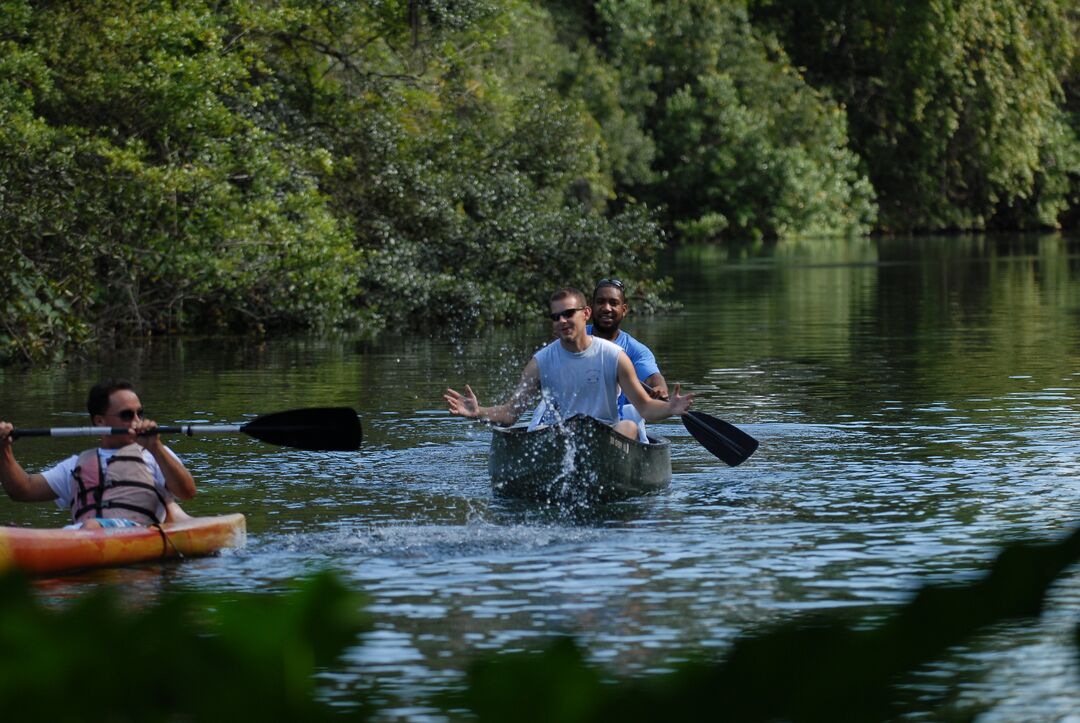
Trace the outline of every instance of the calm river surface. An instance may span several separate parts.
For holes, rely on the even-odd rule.
[[[1064,536],[1080,516],[1080,241],[1053,237],[811,241],[732,249],[686,248],[664,260],[682,310],[627,320],[626,328],[654,348],[669,382],[680,381],[696,395],[695,408],[729,420],[761,440],[761,448],[747,464],[730,469],[701,448],[676,420],[651,426],[672,440],[673,482],[667,493],[605,508],[585,519],[492,499],[486,465],[490,432],[445,413],[444,386],[470,383],[485,404],[505,396],[531,352],[547,340],[550,327],[538,313],[512,330],[462,331],[449,338],[306,338],[261,343],[240,338],[160,342],[53,369],[0,372],[0,416],[22,426],[83,425],[86,389],[109,372],[135,380],[149,414],[159,422],[238,422],[251,415],[302,406],[349,405],[361,411],[365,433],[362,453],[306,453],[268,446],[241,435],[172,440],[200,484],[200,495],[185,507],[195,513],[244,512],[248,519],[248,547],[216,558],[75,575],[37,583],[43,596],[60,601],[102,584],[123,583],[137,599],[152,599],[166,589],[279,591],[294,577],[331,567],[368,594],[375,625],[327,680],[327,695],[375,682],[399,717],[422,717],[433,692],[461,683],[463,670],[478,654],[535,647],[557,632],[577,634],[595,661],[617,674],[646,675],[666,670],[690,651],[721,653],[739,631],[821,609],[856,608],[871,624],[926,582],[970,580],[1007,540]],[[1001,625],[912,677],[910,720],[939,720],[943,711],[987,721],[1058,721],[1080,712],[1080,681],[1070,641],[1080,608],[1080,575],[1061,579],[1042,618]],[[80,448],[71,441],[27,439],[17,443],[25,467],[37,470]],[[2,498],[0,524],[58,526],[64,518],[52,505],[18,505]]]

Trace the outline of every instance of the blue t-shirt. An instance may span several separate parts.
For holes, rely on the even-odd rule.
[[[625,351],[633,364],[637,375],[640,381],[644,381],[649,377],[660,371],[653,354],[649,348],[624,331],[621,330],[613,342]],[[588,334],[592,334],[592,324],[586,326]]]

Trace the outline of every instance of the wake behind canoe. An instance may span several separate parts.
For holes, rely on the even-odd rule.
[[[106,528],[89,530],[41,529],[11,527],[0,527],[0,572],[14,568],[33,575],[61,572],[93,567],[118,566],[169,558],[205,556],[227,548],[243,546],[246,538],[246,522],[243,515],[237,513],[221,516],[192,518],[155,527]]]

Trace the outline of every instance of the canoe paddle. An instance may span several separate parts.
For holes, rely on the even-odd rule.
[[[311,451],[354,451],[360,448],[362,437],[361,422],[355,410],[347,407],[328,407],[296,409],[264,415],[244,424],[157,426],[158,434],[184,434],[188,435],[241,432],[267,443]],[[12,438],[50,436],[54,437],[95,436],[127,433],[127,428],[97,427],[63,427],[35,429],[13,429]]]
[[[681,418],[685,427],[698,442],[714,455],[730,466],[737,466],[750,457],[760,444],[755,438],[729,423],[702,412],[688,411]]]
[[[727,422],[702,412],[688,411],[680,417],[687,431],[704,447],[715,456],[730,466],[737,466],[750,457],[759,446],[759,442],[747,433]],[[653,388],[642,381],[642,385],[650,394]]]

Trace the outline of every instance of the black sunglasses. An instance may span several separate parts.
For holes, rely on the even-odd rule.
[[[575,307],[573,308],[566,309],[560,312],[554,312],[549,314],[550,319],[554,322],[556,322],[562,319],[568,320],[578,312],[588,307]]]
[[[125,422],[131,422],[137,417],[144,420],[144,410],[140,408],[137,410],[124,410],[114,415]]]

